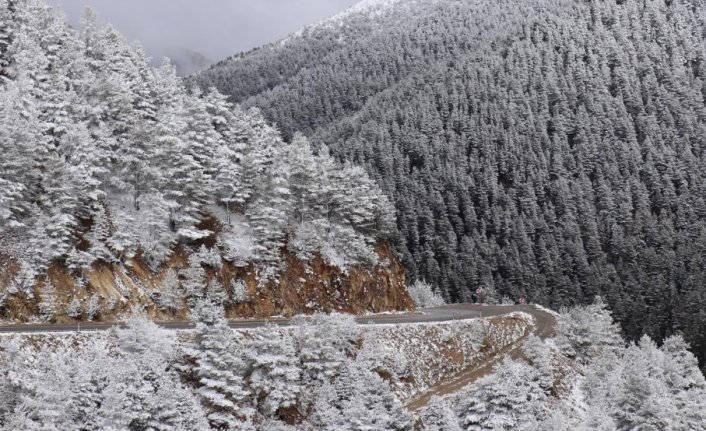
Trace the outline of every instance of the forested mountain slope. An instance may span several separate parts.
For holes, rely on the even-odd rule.
[[[412,279],[423,278],[440,286],[448,298],[467,301],[478,286],[515,297],[521,294],[554,307],[581,302],[599,292],[605,296],[627,335],[635,340],[644,332],[660,339],[677,331],[683,332],[703,362],[706,357],[706,200],[706,80],[706,2],[699,0],[530,0],[441,0],[433,2],[402,0],[395,2],[369,2],[359,10],[312,27],[282,42],[223,62],[191,79],[205,87],[214,85],[245,106],[259,106],[266,119],[279,124],[288,139],[299,129],[319,145],[326,144],[334,156],[363,164],[397,205],[398,246]],[[263,70],[275,71],[263,80]]]
[[[68,27],[63,17],[39,0],[0,0],[0,270],[0,314],[4,317],[96,317],[86,309],[105,313],[137,303],[177,312],[192,304],[208,286],[220,291],[230,306],[267,297],[271,313],[317,305],[314,296],[348,309],[349,296],[384,291],[398,296],[404,309],[411,303],[403,288],[404,273],[382,243],[394,229],[393,206],[363,168],[337,162],[325,152],[314,154],[303,136],[286,143],[258,112],[231,105],[218,91],[188,92],[170,64],[153,71],[139,47],[130,46],[113,28],[100,26],[89,10],[79,32]],[[274,293],[264,287],[285,273],[295,279],[270,285]],[[208,284],[218,278],[219,287]],[[368,298],[373,303],[386,298]],[[312,265],[322,272],[314,275]]]

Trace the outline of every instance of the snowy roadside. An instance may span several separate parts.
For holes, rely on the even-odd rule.
[[[386,360],[391,364],[396,363],[399,369],[398,378],[391,378],[391,387],[401,400],[409,400],[437,384],[464,370],[486,361],[508,346],[512,345],[525,335],[534,325],[534,317],[525,313],[515,312],[507,315],[483,319],[470,319],[438,323],[417,323],[405,325],[378,325],[364,329],[365,336],[369,339],[373,339],[382,346],[382,351],[387,353]]]

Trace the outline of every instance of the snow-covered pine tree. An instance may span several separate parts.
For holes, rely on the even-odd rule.
[[[49,276],[47,275],[44,280],[43,287],[40,297],[39,308],[41,318],[45,321],[52,322],[57,315],[56,296],[55,288]]]
[[[624,345],[619,326],[615,324],[610,312],[600,297],[596,296],[592,305],[572,308],[562,313],[558,320],[558,329],[559,335],[558,344],[565,353],[576,356],[579,361],[585,362],[598,355],[601,351],[618,349]]]
[[[300,223],[317,217],[314,212],[317,198],[320,194],[319,186],[322,184],[317,179],[317,166],[314,155],[311,149],[309,142],[301,135],[296,135],[292,142],[286,150],[286,155],[290,168],[288,180],[290,187],[291,198],[295,213],[294,218]]]
[[[420,415],[423,426],[426,431],[461,431],[458,418],[447,401],[438,397],[433,397],[422,411]]]
[[[168,200],[164,194],[155,188],[141,194],[137,200],[140,209],[139,219],[128,219],[124,221],[137,223],[142,229],[135,238],[139,243],[143,256],[154,270],[172,253],[172,246],[176,243],[177,237],[175,233],[170,227],[169,222],[175,203]],[[123,225],[123,229],[129,232],[129,227]],[[135,248],[137,244],[133,244],[131,248]]]
[[[299,397],[302,391],[301,380],[301,371],[294,345],[294,341],[290,335],[273,327],[267,327],[255,335],[253,339],[248,342],[245,352],[249,368],[247,379],[247,384],[251,391],[261,413],[269,417],[275,416],[279,410],[296,406]]]
[[[664,354],[663,377],[667,386],[675,400],[679,414],[679,423],[686,429],[696,429],[700,426],[706,428],[706,389],[706,379],[698,367],[698,360],[689,350],[689,346],[680,335],[675,335],[666,339],[659,350]]]
[[[15,24],[10,7],[9,0],[0,0],[0,76],[3,80],[7,79],[8,73],[7,68],[9,64],[9,60],[7,54],[8,47],[12,42],[13,32],[13,28]]]
[[[242,173],[243,169],[241,165],[243,158],[244,142],[241,142],[235,126],[243,126],[236,123],[236,116],[232,105],[228,102],[226,97],[212,88],[204,96],[203,102],[215,130],[219,135],[218,143],[213,152],[213,159],[209,163],[215,168],[214,179],[214,185],[216,192],[216,201],[226,207],[226,224],[231,225],[231,215],[237,205],[242,207],[245,202],[244,195],[241,190],[243,188]]]
[[[532,429],[523,427],[537,420],[541,420],[547,415],[547,394],[540,384],[537,371],[532,367],[526,364],[508,359],[495,368],[494,373],[484,378],[475,384],[466,388],[458,397],[460,404],[458,408],[462,410],[461,419],[461,426],[468,431],[485,430]]]
[[[187,239],[199,239],[206,235],[197,231],[194,226],[198,220],[198,210],[207,200],[205,167],[196,150],[192,148],[194,136],[189,136],[189,127],[186,102],[188,97],[176,74],[174,67],[168,61],[156,71],[155,78],[158,85],[155,142],[159,149],[159,157],[156,163],[162,170],[159,187],[169,204],[169,221],[171,230]]]
[[[189,267],[181,271],[184,279],[182,283],[182,288],[188,304],[193,307],[199,300],[203,298],[206,282],[206,275],[201,263],[197,258],[192,256],[189,260]]]
[[[81,300],[78,298],[73,298],[69,304],[66,310],[66,316],[76,319],[80,318],[83,314],[83,306]]]
[[[317,314],[310,317],[299,317],[294,320],[295,329],[293,333],[296,352],[301,364],[302,372],[302,381],[305,386],[322,384],[326,382],[332,382],[337,375],[340,368],[345,361],[354,354],[354,346],[360,336],[360,330],[352,316],[339,314]]]
[[[618,383],[619,388],[614,398],[613,411],[619,430],[640,429],[650,430],[668,429],[678,423],[678,411],[676,407],[674,398],[667,395],[668,391],[665,381],[661,378],[659,352],[657,345],[645,335],[640,341],[639,346],[630,346],[627,350]]]
[[[159,292],[159,296],[156,302],[161,309],[174,313],[180,308],[180,304],[182,300],[182,290],[180,287],[180,283],[177,272],[173,269],[169,268],[163,278]]]
[[[119,429],[132,428],[171,431],[186,429],[203,429],[208,426],[204,411],[189,389],[182,385],[179,376],[171,366],[172,362],[176,360],[176,338],[173,332],[161,328],[146,319],[132,319],[126,329],[114,329],[112,334],[117,348],[117,355],[109,360],[113,367],[107,374],[108,384],[104,391],[105,400],[98,415],[103,421],[103,425]]]
[[[102,308],[101,305],[101,297],[99,293],[94,293],[90,298],[86,307],[86,316],[89,321],[92,321],[96,319],[100,316]]]
[[[90,249],[89,254],[95,259],[108,263],[112,263],[116,261],[116,257],[110,247],[112,240],[112,235],[109,215],[107,211],[105,202],[99,202],[95,207],[92,217],[93,223],[89,231],[85,234],[85,239],[90,245]]]
[[[260,254],[266,262],[278,262],[281,249],[285,244],[286,233],[290,212],[292,207],[290,191],[286,176],[286,169],[277,162],[270,162],[273,163],[265,168],[266,175],[261,178],[257,185],[255,192],[257,199],[249,205],[249,223],[256,234],[260,249]]]
[[[362,364],[350,361],[341,369],[341,374],[334,384],[338,398],[336,403],[341,413],[339,422],[335,424],[335,429],[365,430],[369,429],[410,430],[414,429],[414,423],[411,415],[391,391],[388,383],[375,372],[368,369]]]
[[[314,390],[312,394],[313,402],[306,422],[316,429],[336,429],[337,424],[343,423],[343,419],[337,391],[333,384],[329,383],[323,383]]]
[[[185,349],[186,363],[180,366],[180,370],[196,382],[198,395],[207,411],[208,422],[215,428],[247,429],[246,425],[254,417],[256,410],[252,400],[252,393],[244,380],[249,368],[245,358],[246,341],[242,336],[229,328],[223,314],[223,307],[207,298],[198,302],[195,317],[197,324],[194,342]]]

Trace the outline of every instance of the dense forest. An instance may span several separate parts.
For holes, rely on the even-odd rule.
[[[10,266],[12,279],[0,281],[0,307],[9,296],[23,291],[30,298],[36,294],[35,282],[51,264],[67,268],[80,280],[94,263],[120,264],[131,259],[140,259],[156,271],[178,248],[196,251],[205,243],[216,260],[243,266],[251,263],[278,269],[284,248],[305,262],[316,254],[337,267],[377,261],[376,244],[394,229],[394,208],[377,185],[362,168],[337,162],[325,152],[314,153],[304,136],[285,143],[277,130],[267,124],[257,110],[234,106],[215,90],[188,91],[169,63],[157,69],[151,68],[140,47],[130,45],[112,27],[100,25],[95,15],[87,10],[80,31],[68,27],[63,16],[40,0],[0,0],[0,254],[3,273]]]
[[[558,316],[557,338],[545,341],[532,335],[524,343],[522,360],[504,359],[491,373],[447,398],[436,398],[415,414],[407,410],[400,387],[429,372],[418,373],[418,364],[433,357],[420,357],[420,351],[436,357],[450,338],[484,350],[495,329],[484,320],[425,325],[390,326],[376,329],[356,324],[351,315],[318,315],[297,318],[291,328],[268,327],[246,331],[229,329],[221,306],[208,299],[197,301],[194,330],[177,334],[144,319],[132,319],[126,326],[101,333],[61,335],[4,336],[0,343],[0,430],[146,430],[377,431],[543,430],[550,431],[702,431],[706,430],[706,381],[681,335],[671,336],[659,347],[647,336],[627,348],[602,301],[587,307],[575,307]],[[405,350],[391,334],[413,338]],[[438,345],[429,334],[437,333]]]
[[[413,430],[413,417],[393,394],[389,384],[373,370],[395,370],[388,362],[379,339],[372,335],[361,348],[356,343],[364,335],[351,316],[333,315],[299,319],[297,330],[283,331],[273,326],[252,332],[233,331],[224,318],[222,308],[203,302],[198,308],[199,322],[188,341],[146,319],[131,320],[125,328],[76,340],[59,338],[33,347],[20,338],[3,340],[0,355],[0,429],[33,431],[52,429],[71,431],[136,430],[185,431],[282,431],[336,429],[343,430]]]
[[[281,42],[226,60],[189,80],[206,87],[213,85],[245,107],[259,107],[267,120],[280,125],[286,140],[303,131],[322,152],[327,147],[336,158],[362,164],[397,206],[398,246],[411,280],[423,279],[437,286],[448,300],[471,301],[478,286],[493,294],[527,298],[556,308],[585,302],[600,292],[607,300],[629,339],[638,340],[645,332],[657,340],[682,332],[704,365],[706,358],[706,194],[706,3],[701,0],[526,0],[365,1],[361,7],[306,29]]]
[[[494,373],[467,387],[448,399],[438,400],[434,409],[428,408],[423,417],[430,416],[434,425],[438,412],[449,411],[456,413],[449,422],[452,426],[426,427],[427,430],[523,430],[572,431],[685,430],[706,431],[706,382],[693,355],[681,335],[669,336],[659,347],[648,335],[626,347],[620,335],[620,330],[598,296],[592,305],[569,308],[558,317],[557,338],[549,342],[533,337],[526,341],[523,350],[526,361],[506,360],[494,369]],[[574,362],[565,362],[568,357]],[[461,428],[454,428],[457,422]]]

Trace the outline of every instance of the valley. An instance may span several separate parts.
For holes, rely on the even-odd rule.
[[[706,431],[706,0],[365,0],[276,41],[213,63],[198,52],[215,52],[205,45],[188,52],[157,30],[159,21],[187,20],[203,37],[237,33],[246,39],[275,30],[283,9],[266,0],[192,5],[200,13],[185,18],[166,0],[133,10],[124,2],[87,8],[79,24],[69,24],[59,5],[41,0],[0,0],[0,430],[140,431]],[[152,36],[176,56],[157,64],[139,43],[127,40],[109,21],[126,13],[155,21]],[[231,24],[270,13],[268,29]],[[314,15],[313,0],[296,13]]]
[[[499,297],[525,297],[553,308],[589,303],[597,293],[605,298],[628,339],[636,341],[645,333],[658,340],[682,331],[704,366],[706,359],[704,296],[704,165],[706,3],[698,0],[600,1],[552,0],[512,1],[371,1],[340,18],[314,25],[286,40],[224,61],[188,79],[202,88],[214,86],[235,102],[260,109],[266,119],[279,125],[286,140],[299,131],[336,158],[364,166],[394,204],[397,214],[394,247],[404,263],[410,281],[421,279],[438,287],[448,302],[473,302],[478,286]]]

